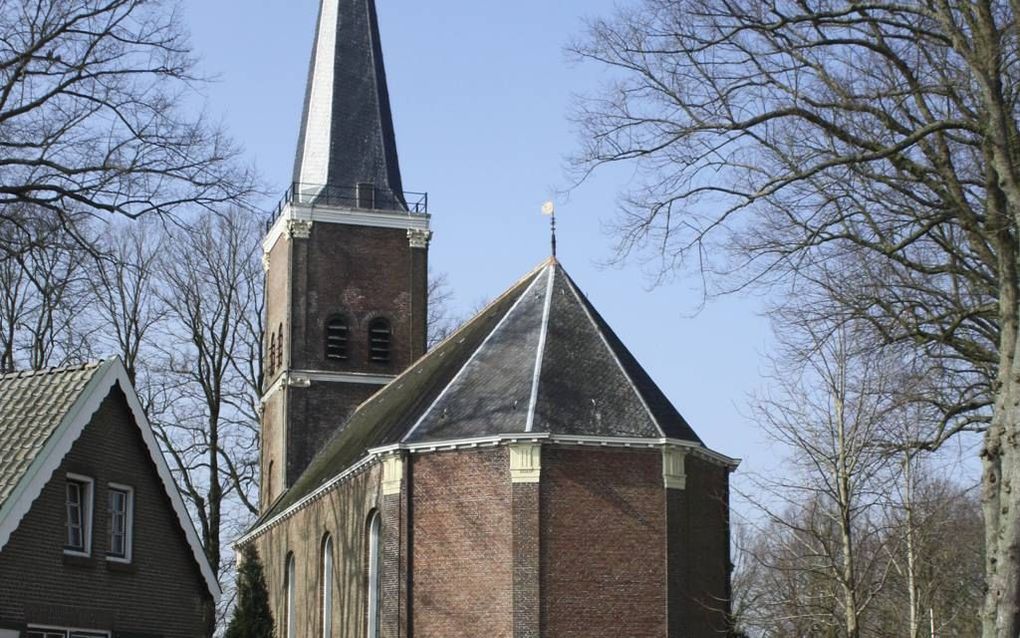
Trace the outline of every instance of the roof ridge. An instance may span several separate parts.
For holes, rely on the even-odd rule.
[[[457,372],[436,396],[430,405],[419,415],[414,424],[401,438],[400,442],[406,442],[416,431],[447,393],[450,388],[463,375],[470,365],[489,342],[494,334],[496,334],[540,279],[543,270],[550,267],[546,261],[541,266],[530,273],[532,280],[525,290],[521,291],[513,305],[507,310],[465,361],[459,368]],[[514,284],[500,299],[505,298],[507,294],[521,286],[527,280],[527,276]],[[484,310],[476,316],[484,316]],[[551,285],[551,281],[546,285]]]
[[[554,257],[550,257],[547,268],[549,272],[543,309],[543,313],[530,394],[528,411],[526,421],[525,432],[532,432],[538,399],[543,361],[544,361],[545,348],[548,336],[548,332],[555,281],[555,276],[558,265]]]
[[[516,281],[497,297],[479,310],[446,337],[436,344],[423,355],[416,360],[405,370],[358,405],[351,417],[364,405],[372,401],[376,395],[383,391],[386,387],[393,386],[416,371],[420,363],[430,356],[432,352],[437,351],[443,346],[457,338],[459,334],[477,319],[481,318],[493,307],[497,305],[513,293],[516,289],[530,278],[535,277],[544,268],[548,265],[548,260],[546,260]]]
[[[0,381],[18,379],[22,379],[35,377],[96,369],[107,363],[110,359],[89,361],[85,363],[62,366],[52,366],[45,368],[14,371],[0,374]]]
[[[638,398],[652,422],[661,436],[666,437],[665,429],[651,408],[618,354],[604,333],[599,323],[589,309],[590,302],[580,291],[565,269],[561,269],[568,287],[576,298],[586,317],[611,355],[618,368],[627,380],[631,390]]]

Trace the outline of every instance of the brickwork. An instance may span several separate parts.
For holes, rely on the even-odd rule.
[[[179,638],[209,635],[212,618],[212,600],[190,548],[120,390],[113,389],[0,553],[0,625],[29,623],[87,628]],[[67,557],[62,553],[65,542],[65,477],[70,472],[94,479],[93,554],[88,558]],[[111,482],[132,486],[135,494],[133,555],[131,565],[111,564],[106,559],[108,544],[107,485]]]
[[[413,457],[412,505],[414,514],[412,603],[413,607],[413,635],[423,638],[510,638],[513,634],[513,552],[509,463],[506,447],[489,450],[445,452]]]
[[[401,509],[402,502],[400,494],[383,496],[379,513],[382,518],[381,541],[382,553],[380,569],[380,638],[400,638],[407,635],[406,618],[402,612],[404,597],[405,574],[401,568],[402,558],[401,549],[404,525]]]
[[[516,483],[512,488],[513,546],[513,638],[540,638],[540,571],[539,567],[540,521],[539,484],[534,483]]]
[[[669,530],[670,638],[680,638],[684,636],[727,636],[730,593],[730,556],[728,474],[727,470],[689,455],[686,461],[687,485],[682,495],[671,493],[668,498]]]
[[[313,223],[309,238],[281,236],[270,251],[267,278],[267,327],[274,336],[282,325],[282,363],[267,378],[267,390],[284,371],[315,371],[397,375],[425,352],[427,312],[427,249],[410,247],[406,230],[317,222]],[[341,428],[357,406],[382,386],[376,385],[316,380],[313,388],[283,387],[273,393],[286,398],[269,397],[286,403],[285,433],[263,442],[263,471],[267,471],[270,458],[275,467],[282,465],[280,490],[294,483],[323,444]],[[370,360],[368,326],[375,318],[387,318],[392,328],[389,363],[381,363]],[[341,315],[348,320],[347,359],[326,358],[326,327],[329,319]],[[269,337],[265,346],[269,347],[275,338]],[[263,507],[273,499],[264,499]]]
[[[341,429],[352,412],[365,400],[382,387],[378,385],[337,383],[325,381],[313,381],[310,387],[291,387],[285,389],[286,405],[287,485],[291,485],[296,481],[315,455],[334,434]]]
[[[541,493],[541,567],[542,635],[560,638],[660,638],[666,635],[666,571],[665,542],[666,526],[660,451],[572,449],[549,446],[543,449]]]
[[[412,318],[423,325],[425,317],[414,310],[412,290],[425,284],[424,272],[417,272],[413,251],[409,245],[406,230],[366,227],[316,222],[309,239],[295,241],[306,253],[301,261],[294,264],[293,307],[294,322],[290,365],[295,369],[305,369],[398,374],[424,352],[424,342],[412,340]],[[368,348],[368,323],[379,315],[389,319],[393,328],[392,354],[389,364],[370,362]],[[346,360],[329,360],[324,357],[326,321],[336,314],[345,314],[350,321],[351,330]]]
[[[332,535],[334,550],[333,623],[335,634],[347,638],[364,638],[366,629],[368,528],[369,515],[383,505],[380,489],[381,474],[379,466],[374,466],[327,494],[310,506],[300,510],[256,539],[255,544],[264,565],[273,613],[282,638],[285,619],[285,572],[287,555],[292,552],[295,559],[297,608],[295,612],[297,634],[300,638],[321,634],[321,584],[322,542],[326,534]],[[387,535],[384,511],[383,538]]]

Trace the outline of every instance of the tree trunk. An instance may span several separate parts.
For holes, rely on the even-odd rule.
[[[907,581],[909,602],[909,638],[919,638],[920,624],[918,602],[916,542],[915,535],[913,503],[913,487],[912,458],[910,452],[907,452],[904,458],[904,485],[903,506],[906,518]]]
[[[986,433],[982,453],[982,506],[985,518],[986,584],[987,588],[982,620],[984,638],[1016,638],[1020,629],[1020,608],[1018,604],[1018,581],[1020,577],[1020,554],[1018,546],[1020,539],[1020,456],[1017,436],[1020,423],[1020,371],[1017,367],[1018,358],[1018,308],[1016,251],[1000,249],[1000,279],[999,308],[1001,329],[998,372],[996,382],[996,398],[991,424]],[[1000,235],[1000,242],[1014,248],[1014,241],[1005,228]]]

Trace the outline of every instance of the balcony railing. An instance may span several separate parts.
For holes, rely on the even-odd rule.
[[[293,183],[267,221],[267,229],[272,227],[287,205],[295,204],[312,207],[321,206],[370,211],[378,211],[404,213],[409,215],[424,216],[428,214],[428,193],[398,192],[368,184],[361,184],[351,187],[297,183]]]

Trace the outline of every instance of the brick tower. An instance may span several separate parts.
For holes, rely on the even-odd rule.
[[[292,186],[271,221],[264,242],[266,273],[266,358],[261,466],[263,511],[299,477],[317,451],[342,428],[355,408],[420,357],[426,349],[427,257],[430,234],[426,195],[403,193],[374,1],[358,0],[325,0],[321,5],[311,63]]]

